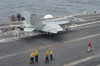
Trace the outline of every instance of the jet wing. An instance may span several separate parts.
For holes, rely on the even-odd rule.
[[[58,24],[51,22],[53,23],[46,23],[41,30],[42,31],[50,33],[54,33],[55,34],[60,31],[63,31],[63,27],[62,29]]]

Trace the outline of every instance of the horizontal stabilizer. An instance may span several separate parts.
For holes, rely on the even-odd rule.
[[[24,28],[24,31],[29,32],[31,32],[36,29],[34,28]]]

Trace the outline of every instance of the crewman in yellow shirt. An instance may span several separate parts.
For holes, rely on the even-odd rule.
[[[34,62],[34,53],[32,52],[30,56],[30,64],[33,64]]]
[[[35,52],[35,62],[38,62],[38,54],[39,54],[37,50]]]
[[[48,50],[45,54],[45,63],[49,63],[49,55]]]
[[[15,26],[11,26],[12,30],[16,29],[15,28]]]
[[[50,51],[50,60],[53,60],[53,52],[51,48]]]

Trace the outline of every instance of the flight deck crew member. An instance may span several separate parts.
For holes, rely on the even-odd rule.
[[[92,53],[92,46],[90,41],[89,40],[88,48],[88,52],[90,52],[91,51]]]
[[[17,15],[18,21],[21,21],[21,15],[19,14]]]
[[[49,63],[49,55],[48,50],[45,54],[45,63]]]
[[[32,52],[30,56],[30,64],[33,64],[34,62],[34,53]]]
[[[11,26],[11,29],[14,30],[15,28],[15,26]]]
[[[35,62],[38,62],[38,54],[39,54],[37,50],[35,52]]]
[[[51,48],[50,51],[50,60],[53,60],[53,52]]]

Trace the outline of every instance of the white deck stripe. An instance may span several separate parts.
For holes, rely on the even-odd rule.
[[[69,26],[72,27],[77,27],[89,25],[93,24],[100,23],[100,21],[95,21],[93,22],[82,24],[77,25],[77,24],[74,26]]]
[[[100,64],[98,65],[95,66],[100,66]]]
[[[79,25],[77,25],[78,27],[81,26],[90,25],[91,24],[100,23],[100,21],[94,21],[96,22],[87,23]]]
[[[82,59],[72,62],[68,64],[62,66],[71,66],[79,64],[83,62],[85,62],[98,57],[100,56],[100,54],[98,55],[91,56],[83,59]]]

